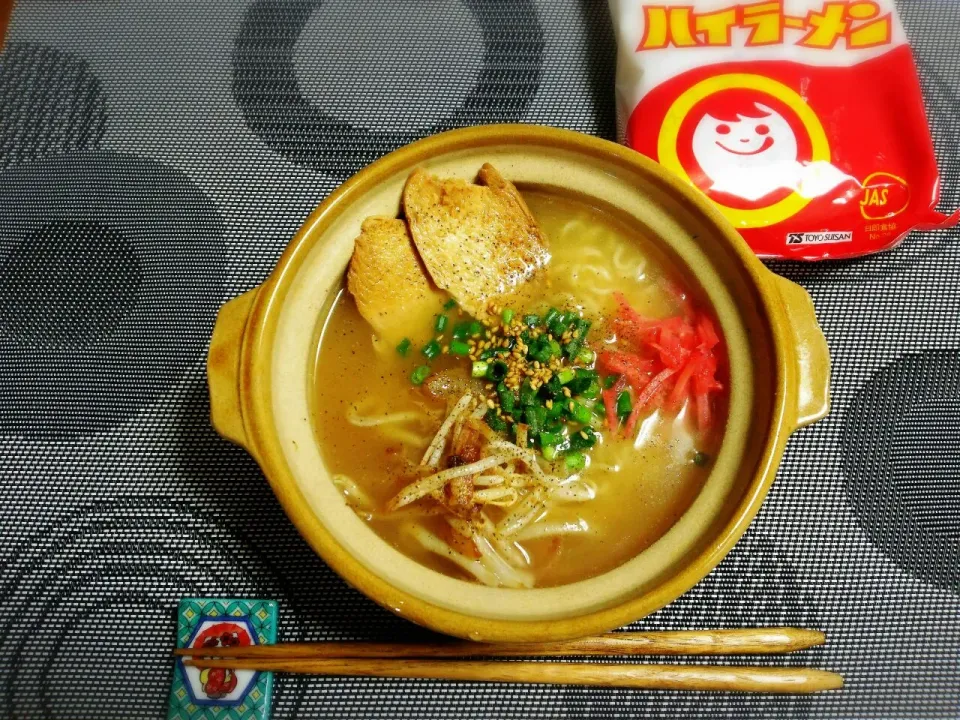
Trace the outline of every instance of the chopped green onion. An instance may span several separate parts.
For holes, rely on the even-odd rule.
[[[483,331],[483,326],[481,322],[474,320],[469,323],[468,328],[468,332],[471,337],[476,337],[480,335]]]
[[[555,340],[550,339],[548,343],[546,350],[549,356],[547,360],[558,357],[562,354],[562,350],[560,344]]]
[[[561,421],[550,418],[549,409],[548,411],[548,421],[544,427],[544,431],[549,433],[558,434],[562,434],[563,430],[565,426]]]
[[[701,452],[697,452],[694,456],[693,460],[694,464],[700,467],[705,467],[709,463],[710,459],[709,455],[705,453]]]
[[[481,378],[485,377],[488,371],[488,363],[484,361],[474,361],[472,365],[472,369],[471,373],[473,378]]]
[[[585,427],[579,431],[571,434],[569,438],[569,446],[571,450],[576,451],[586,450],[593,447],[597,441],[597,434],[591,427]]]
[[[507,430],[507,424],[505,420],[497,414],[495,409],[489,409],[484,416],[485,421],[494,431],[503,432]]]
[[[467,356],[470,352],[470,348],[468,344],[462,340],[458,339],[452,341],[450,344],[450,353],[454,355]]]
[[[595,371],[588,368],[576,368],[576,376],[578,380],[595,381],[599,379],[599,374]]]
[[[523,317],[523,321],[527,326],[531,328],[535,327],[540,324],[540,317],[535,314],[528,314]]]
[[[441,333],[445,332],[449,320],[447,316],[443,314],[440,314],[435,316],[434,328],[437,333]]]
[[[571,368],[564,368],[558,372],[556,376],[562,385],[566,385],[570,383],[576,376],[576,371]]]
[[[543,364],[548,364],[552,358],[551,351],[551,344],[555,341],[551,341],[543,338],[531,341],[527,355],[528,357]]]
[[[573,358],[577,357],[583,348],[591,323],[584,319],[578,319],[574,325],[573,333],[575,337],[565,345],[564,350],[568,357]]]
[[[597,398],[600,394],[600,386],[598,382],[594,380],[589,383],[579,394],[584,398],[593,399]]]
[[[542,406],[535,405],[525,408],[524,417],[529,428],[529,435],[535,436],[540,434],[546,421],[546,409]]]
[[[564,438],[561,434],[544,431],[539,434],[539,439],[542,447],[556,447],[560,445],[564,442]]]
[[[550,360],[549,351],[542,347],[532,352],[528,352],[528,358],[541,363],[542,364],[548,364]]]
[[[417,367],[411,374],[411,382],[415,385],[421,385],[431,373],[430,367],[426,365],[422,365]]]
[[[552,421],[562,417],[564,411],[564,407],[563,403],[559,402],[553,402],[553,406],[547,409],[547,416],[548,420]]]
[[[421,349],[421,353],[426,357],[431,360],[437,357],[441,352],[441,346],[437,340],[432,340]]]
[[[581,470],[585,468],[586,464],[586,456],[580,452],[569,452],[565,458],[565,464],[568,470]]]
[[[470,334],[470,322],[465,321],[454,326],[452,333],[452,339],[466,339]]]
[[[548,327],[548,330],[553,337],[559,339],[567,329],[567,326],[564,322],[563,317],[561,314],[551,322]]]
[[[555,460],[560,450],[555,446],[548,445],[544,445],[541,450],[542,455],[546,460],[551,461]]]
[[[507,308],[502,311],[502,321],[503,325],[509,325],[514,317],[516,312],[512,309]]]
[[[498,354],[495,349],[491,348],[487,348],[480,353],[479,358],[481,360],[488,360],[494,357]]]
[[[620,376],[616,374],[612,374],[614,375],[609,375],[604,379],[603,384],[604,389],[611,389],[617,382],[620,378]]]
[[[501,382],[506,376],[509,369],[506,363],[500,360],[490,363],[486,371],[486,377],[493,382]]]
[[[543,323],[545,326],[549,326],[556,320],[561,317],[562,313],[555,308],[551,307],[545,315],[543,319]]]
[[[573,402],[571,407],[569,408],[571,417],[577,422],[583,424],[589,424],[592,418],[592,415],[589,409],[581,403],[577,402]]]
[[[621,391],[617,397],[617,401],[616,408],[618,416],[625,416],[631,414],[633,407],[631,398],[629,392],[625,391]]]
[[[443,308],[446,312],[447,311],[451,310],[457,307],[457,303],[452,297],[444,303]]]
[[[596,353],[592,350],[588,348],[583,348],[580,352],[577,357],[577,361],[585,365],[589,365],[593,363],[596,359]]]
[[[404,338],[396,347],[396,351],[402,356],[406,356],[412,344],[410,338]]]
[[[536,404],[536,392],[532,388],[529,381],[525,381],[521,387],[520,392],[520,402],[524,407]]]
[[[596,383],[598,376],[594,371],[583,368],[575,368],[575,378],[570,384],[571,392],[575,395],[583,394],[592,383]]]
[[[516,405],[517,401],[515,394],[501,382],[497,389],[500,405],[505,413],[512,414]]]
[[[551,399],[555,401],[563,398],[563,386],[558,378],[555,374],[548,382],[541,387],[541,396],[547,399]]]

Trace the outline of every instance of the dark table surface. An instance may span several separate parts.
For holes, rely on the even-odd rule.
[[[442,128],[501,121],[551,124],[614,138],[614,44],[605,2],[598,0],[435,0],[419,2],[20,0],[0,62],[0,707],[11,718],[165,717],[177,601],[182,596],[250,596],[280,600],[282,640],[415,639],[426,635],[348,588],[307,547],[284,516],[253,461],[212,433],[204,373],[204,352],[219,304],[261,282],[306,214],[346,177],[383,153]],[[403,718],[617,718],[639,717],[960,718],[960,232],[915,233],[893,252],[857,261],[798,266],[777,263],[773,268],[809,288],[833,352],[833,412],[827,420],[794,436],[771,495],[742,542],[715,572],[688,594],[635,628],[680,628],[794,625],[826,629],[830,646],[784,660],[842,671],[849,681],[843,692],[800,699],[363,679],[278,679],[274,717]],[[960,206],[960,1],[902,0],[901,12],[916,53],[944,181],[943,209]]]

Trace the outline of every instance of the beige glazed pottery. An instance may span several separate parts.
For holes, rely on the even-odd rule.
[[[483,641],[541,641],[571,638],[610,630],[655,611],[684,593],[714,568],[746,530],[770,487],[789,434],[828,412],[829,356],[808,295],[798,286],[767,271],[725,219],[698,192],[641,155],[616,144],[572,132],[532,126],[487,126],[447,132],[409,145],[377,161],[346,182],[312,213],[263,285],[225,304],[217,319],[208,360],[213,425],[221,435],[243,446],[258,462],[290,519],[318,554],[348,582],[385,607],[417,623],[447,634]],[[310,406],[310,382],[319,327],[341,284],[362,219],[370,215],[398,215],[405,178],[419,165],[441,176],[473,179],[483,162],[490,162],[520,187],[574,195],[619,215],[662,246],[712,302],[726,339],[730,368],[730,408],[722,447],[703,489],[683,517],[659,540],[635,558],[603,575],[560,587],[521,590],[492,588],[448,577],[408,559],[376,535],[349,507],[332,483],[316,443]]]

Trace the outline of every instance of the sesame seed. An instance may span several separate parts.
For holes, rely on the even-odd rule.
[[[589,436],[585,431],[581,430],[580,435],[582,438],[588,440],[589,438]]]
[[[570,398],[572,395],[569,387],[564,387],[563,389],[563,393],[566,397]]]
[[[495,404],[493,400],[492,399],[488,399],[486,404],[487,404],[488,407],[492,409],[495,407]]]
[[[545,405],[548,409],[552,409],[553,407],[553,401],[552,399],[548,399],[547,401],[546,399]]]
[[[569,410],[572,412],[573,412],[575,406],[573,401],[571,400],[568,405]]]

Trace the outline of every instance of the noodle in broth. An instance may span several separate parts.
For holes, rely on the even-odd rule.
[[[411,366],[418,363],[372,341],[371,332],[348,293],[341,293],[331,310],[319,346],[315,370],[314,425],[325,463],[346,501],[383,539],[411,558],[448,575],[506,587],[545,587],[571,583],[611,570],[642,551],[663,535],[689,506],[705,481],[708,470],[692,460],[708,456],[722,439],[719,432],[706,439],[697,432],[690,401],[674,413],[658,409],[642,418],[628,440],[604,434],[583,470],[562,475],[545,466],[518,473],[529,451],[506,439],[490,439],[488,462],[473,474],[473,492],[483,508],[473,524],[429,505],[430,494],[390,510],[399,493],[411,492],[444,468],[429,464],[440,457],[437,448],[464,431],[488,408],[468,393],[458,396],[460,407],[432,398],[410,383]],[[617,314],[618,293],[643,317],[666,318],[682,313],[682,302],[668,289],[678,276],[666,257],[653,243],[638,238],[639,232],[602,211],[568,198],[533,191],[524,196],[550,243],[551,259],[542,280],[532,283],[516,306],[518,312],[550,306],[579,308],[586,317],[609,318]],[[598,351],[618,341],[613,326],[597,322],[589,338]],[[406,329],[416,348],[431,337],[421,326]],[[456,359],[441,355],[432,366],[435,374],[456,366]],[[466,540],[472,553],[457,552]]]

